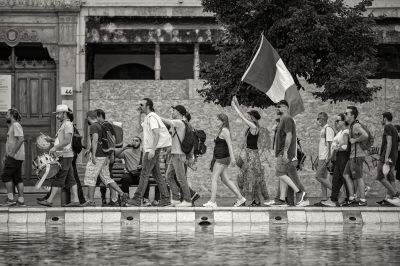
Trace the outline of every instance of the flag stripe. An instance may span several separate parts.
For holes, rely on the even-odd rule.
[[[293,79],[290,73],[285,66],[282,60],[280,58],[276,64],[276,72],[273,83],[272,84],[270,90],[266,93],[269,98],[275,103],[280,101],[281,100],[285,99],[285,91],[291,86],[295,84]]]
[[[264,92],[267,92],[270,88],[272,84],[276,74],[276,63],[280,58],[269,42],[268,42],[263,35],[260,46],[250,65],[242,77],[242,81],[243,81]],[[270,64],[265,64],[266,61],[270,62]]]

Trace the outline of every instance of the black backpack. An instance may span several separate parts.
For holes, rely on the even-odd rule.
[[[185,134],[183,140],[181,141],[178,134],[177,135],[176,127],[175,130],[174,136],[176,135],[178,139],[181,146],[182,151],[186,154],[189,154],[192,150],[194,146],[194,142],[195,142],[193,130],[190,124],[187,122],[183,120],[182,121],[185,125]]]
[[[81,152],[83,148],[81,140],[82,140],[82,137],[79,132],[75,126],[73,126],[73,131],[72,144],[72,148],[73,152],[77,155]]]
[[[207,149],[207,146],[205,145],[206,137],[206,133],[203,131],[205,130],[193,130],[194,136],[194,153],[195,157],[197,157],[206,153]]]
[[[115,149],[115,132],[113,126],[113,125],[106,121],[102,123],[98,123],[101,125],[102,132],[101,133],[101,145],[103,152],[107,155],[111,155],[114,153]]]
[[[298,162],[296,168],[298,170],[302,170],[306,157],[307,157],[303,151],[302,147],[300,143],[300,139],[298,137],[297,140],[297,147],[296,156],[298,160]]]

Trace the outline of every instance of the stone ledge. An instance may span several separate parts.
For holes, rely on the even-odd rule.
[[[143,226],[153,223],[200,223],[204,219],[212,224],[260,223],[301,224],[384,224],[388,223],[395,224],[400,224],[400,207],[349,207],[343,208],[289,207],[262,207],[258,208],[242,207],[237,208],[233,207],[221,207],[215,208],[193,207],[182,208],[168,207],[105,207],[51,208],[23,207],[22,208],[6,207],[0,209],[0,223],[17,224],[75,224],[106,223],[119,223]]]

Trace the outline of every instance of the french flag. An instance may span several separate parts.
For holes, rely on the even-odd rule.
[[[289,104],[289,112],[292,117],[305,111],[302,99],[292,76],[276,51],[263,35],[262,36],[261,43],[251,63],[241,79],[244,82],[251,85],[266,94],[272,101],[276,103],[282,100],[286,100]]]

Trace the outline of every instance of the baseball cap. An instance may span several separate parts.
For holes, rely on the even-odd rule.
[[[177,110],[180,114],[184,116],[187,112],[184,106],[180,105],[175,105],[177,106],[170,106],[174,109]]]

